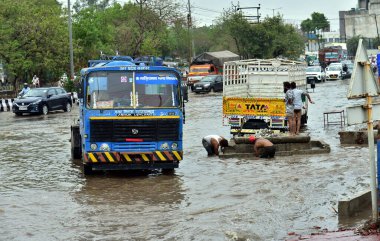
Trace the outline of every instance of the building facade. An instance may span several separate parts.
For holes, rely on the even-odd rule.
[[[380,0],[358,0],[358,8],[353,8],[348,11],[339,11],[340,21],[340,38],[346,40],[359,35],[365,38],[373,39],[374,38],[379,38],[380,16]]]

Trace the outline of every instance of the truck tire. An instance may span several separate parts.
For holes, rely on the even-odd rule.
[[[86,175],[92,175],[94,174],[94,170],[93,172],[91,165],[85,164],[83,164],[83,174]]]
[[[75,126],[71,126],[71,140],[70,138],[71,146],[71,156],[73,160],[76,159],[81,159],[82,155],[81,139],[79,131],[79,126],[77,125],[73,125]]]
[[[162,169],[162,174],[165,175],[174,175],[175,171],[174,168],[168,168],[166,169]]]

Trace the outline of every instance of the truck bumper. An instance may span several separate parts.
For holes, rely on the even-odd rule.
[[[128,170],[133,169],[135,170],[169,168],[177,168],[183,156],[183,151],[154,151],[156,152],[137,153],[115,152],[90,152],[84,153],[84,164],[92,167],[93,170]]]

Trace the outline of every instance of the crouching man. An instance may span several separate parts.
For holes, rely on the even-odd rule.
[[[264,138],[255,138],[254,136],[250,136],[249,139],[250,142],[253,143],[254,147],[254,152],[256,157],[265,158],[273,158],[275,155],[276,149],[272,142]]]
[[[214,154],[217,155],[219,155],[219,147],[226,147],[228,146],[228,142],[224,137],[216,135],[209,135],[204,137],[203,136],[202,143],[208,154],[210,156]]]

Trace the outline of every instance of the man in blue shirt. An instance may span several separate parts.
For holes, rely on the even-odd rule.
[[[22,90],[20,91],[19,96],[22,96],[26,94],[30,89],[27,83],[24,83],[24,86]]]

